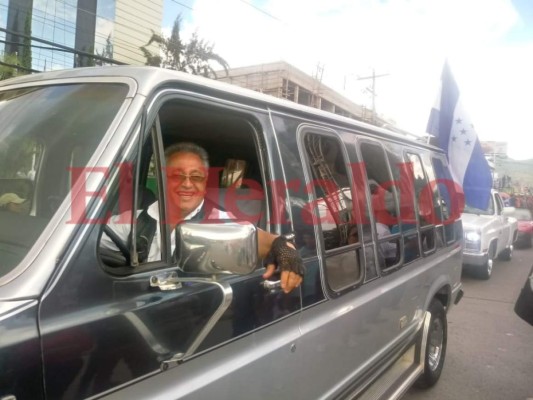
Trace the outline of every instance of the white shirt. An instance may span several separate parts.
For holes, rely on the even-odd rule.
[[[161,232],[159,228],[159,223],[160,219],[158,202],[156,201],[148,207],[147,211],[148,215],[158,222],[148,255],[147,262],[151,262],[161,260]],[[125,212],[110,219],[108,225],[126,245],[127,243],[131,228],[130,219],[130,211]],[[210,219],[235,219],[232,215],[219,209],[213,208],[207,218]],[[103,234],[100,243],[100,247],[116,251],[120,250],[106,234]],[[184,219],[189,220],[198,214],[201,210],[204,203],[203,201],[197,208],[187,215]],[[171,231],[171,252],[174,252],[175,246],[175,230]],[[142,211],[143,210],[137,210],[137,218]],[[126,223],[120,223],[117,221],[129,221]]]
[[[383,252],[383,256],[386,258],[395,258],[397,254],[396,253],[396,244],[395,240],[387,242],[381,242],[380,245]],[[391,235],[390,228],[389,230],[388,226],[382,223],[376,222],[376,230],[378,238],[383,238]]]

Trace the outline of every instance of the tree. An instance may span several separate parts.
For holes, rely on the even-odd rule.
[[[27,74],[24,70],[16,68],[16,66],[20,65],[20,61],[16,54],[5,54],[2,56],[0,56],[0,80],[4,80],[10,78],[20,75]]]
[[[25,17],[24,32],[23,44],[21,54],[20,65],[28,69],[32,69],[32,54],[31,41],[30,37],[32,32],[31,33],[32,16],[31,12],[28,12]]]
[[[102,48],[102,52],[96,51],[96,55],[100,57],[105,58],[112,59],[113,57],[113,45],[111,39],[111,34],[109,34],[106,40],[106,45]],[[95,59],[95,65],[102,66],[109,65],[113,65],[100,59]]]
[[[187,44],[183,41],[180,35],[181,21],[181,15],[178,15],[174,23],[170,37],[166,38],[153,32],[151,37],[148,43],[140,48],[146,59],[146,65],[154,66],[187,72],[193,74],[208,77],[212,76],[216,78],[216,73],[212,66],[213,61],[218,64],[228,73],[229,64],[219,55],[213,51],[214,45],[200,38],[195,31],[191,39]],[[160,54],[154,54],[146,48],[153,43],[159,44]]]

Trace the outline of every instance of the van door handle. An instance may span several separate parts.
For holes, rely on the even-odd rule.
[[[281,288],[281,281],[279,280],[275,281],[265,280],[260,283],[260,285],[264,287],[263,288],[267,290],[271,293],[274,293],[280,290]]]
[[[176,272],[172,272],[168,273],[163,273],[150,276],[150,286],[155,288],[159,288],[161,291],[165,291],[181,289],[182,285],[181,281],[180,281]]]

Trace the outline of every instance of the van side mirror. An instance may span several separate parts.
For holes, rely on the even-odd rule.
[[[258,257],[257,231],[254,225],[245,221],[223,220],[210,220],[199,222],[184,221],[176,227],[176,255],[178,268],[184,272],[206,275],[228,274],[245,275],[254,271],[257,265]]]

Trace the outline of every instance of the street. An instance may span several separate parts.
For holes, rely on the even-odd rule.
[[[452,309],[448,315],[448,345],[445,364],[440,380],[433,388],[422,390],[415,388],[410,389],[402,399],[409,400],[429,399],[438,400],[520,400],[533,399],[533,328],[514,314],[513,307],[518,294],[533,263],[533,249],[515,249],[511,262],[495,261],[491,279],[487,281],[479,280],[467,271],[463,271],[463,287],[465,294],[460,303]]]

